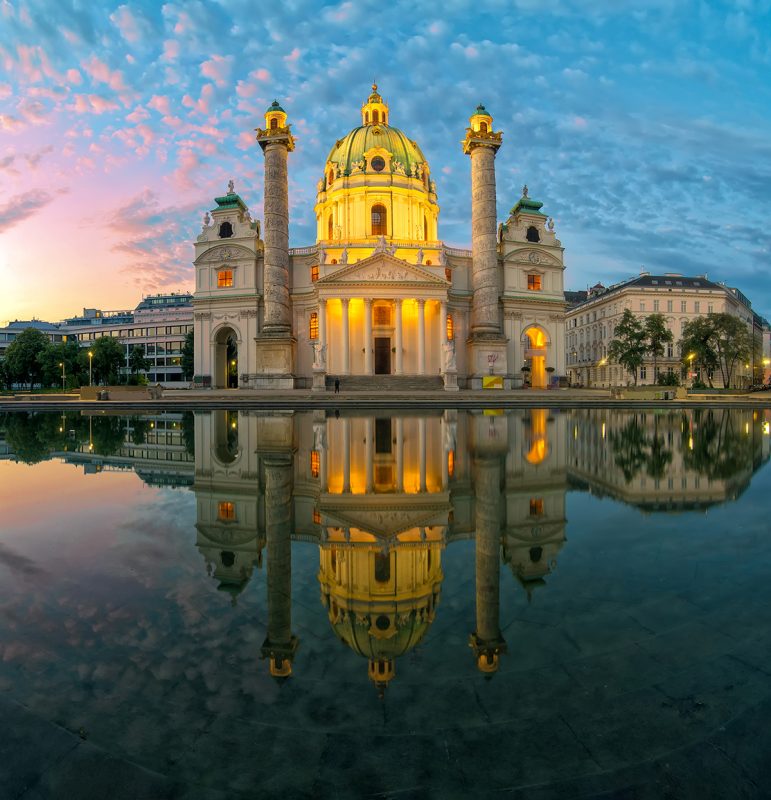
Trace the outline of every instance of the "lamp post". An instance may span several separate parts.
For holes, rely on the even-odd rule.
[[[61,367],[62,373],[62,390],[64,393],[65,389],[65,369],[64,362],[60,362],[59,365]]]
[[[92,365],[93,353],[90,349],[88,352],[89,364],[89,386],[93,386],[92,379]]]

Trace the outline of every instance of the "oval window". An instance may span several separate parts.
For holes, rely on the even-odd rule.
[[[375,156],[371,161],[371,166],[373,170],[378,172],[382,171],[385,167],[385,160],[380,156]]]

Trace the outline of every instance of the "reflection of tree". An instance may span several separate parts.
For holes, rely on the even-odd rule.
[[[0,428],[4,428],[8,445],[19,460],[28,464],[34,464],[49,458],[52,452],[75,449],[79,442],[87,438],[87,426],[84,431],[82,420],[78,415],[56,414],[28,412],[5,413],[0,420]],[[74,431],[74,436],[69,433]]]
[[[131,439],[132,443],[138,446],[144,445],[146,441],[146,436],[150,425],[149,420],[137,417],[131,419],[132,433]]]
[[[684,465],[712,479],[728,479],[740,472],[752,469],[753,446],[751,437],[742,435],[739,428],[738,415],[730,410],[695,410],[692,430],[684,429],[682,449]]]
[[[187,453],[191,458],[195,458],[195,444],[194,421],[194,412],[187,410],[183,412],[181,423],[182,425],[182,434],[185,447]]]
[[[657,421],[653,437],[648,435],[635,414],[621,430],[610,434],[610,443],[614,453],[614,461],[616,465],[623,473],[626,483],[630,483],[641,470],[645,469],[647,475],[655,479],[659,479],[667,473],[667,466],[672,462],[672,452],[666,448],[664,438],[658,434],[658,425]]]
[[[91,442],[95,453],[107,456],[115,454],[125,443],[126,433],[124,425],[124,418],[105,416],[94,418],[92,422],[91,435]]]

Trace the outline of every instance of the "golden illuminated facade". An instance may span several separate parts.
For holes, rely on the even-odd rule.
[[[256,131],[265,159],[265,191],[263,224],[253,220],[232,182],[211,213],[207,212],[195,246],[195,385],[216,388],[311,388],[322,392],[337,378],[345,388],[508,388],[526,385],[542,388],[565,372],[563,250],[550,220],[525,189],[505,223],[497,224],[495,160],[503,135],[493,130],[493,117],[480,105],[471,116],[462,148],[471,161],[471,250],[446,247],[439,237],[437,191],[430,164],[417,143],[392,123],[388,105],[375,87],[361,108],[361,124],[333,144],[316,187],[316,244],[307,247],[289,248],[288,164],[295,142],[285,110],[275,101],[266,111],[265,128]]]

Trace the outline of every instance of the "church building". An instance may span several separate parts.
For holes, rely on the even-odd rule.
[[[258,128],[256,139],[264,154],[264,206],[262,223],[254,219],[232,183],[205,217],[195,244],[194,334],[195,338],[195,387],[280,389],[309,388],[323,392],[338,379],[343,390],[436,389],[543,387],[565,374],[563,248],[541,203],[529,198],[526,186],[505,223],[497,224],[495,158],[503,138],[482,104],[471,115],[461,147],[471,160],[471,251],[446,246],[440,238],[438,224],[440,207],[431,166],[417,143],[391,122],[389,107],[375,86],[361,109],[361,123],[335,142],[321,168],[316,190],[316,243],[307,246],[289,247],[288,161],[296,143],[285,111],[275,100],[265,113],[265,129]]]

